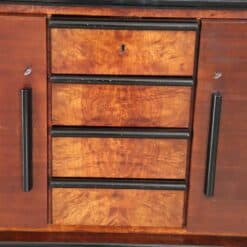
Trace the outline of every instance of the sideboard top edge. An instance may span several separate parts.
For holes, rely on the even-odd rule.
[[[148,2],[143,0],[128,0],[124,1],[120,0],[92,0],[94,1],[86,0],[1,0],[0,4],[8,4],[12,3],[17,4],[23,4],[42,5],[65,6],[108,6],[115,7],[113,6],[120,7],[138,7],[173,8],[179,8],[202,9],[240,9],[247,8],[247,1],[243,0],[196,0],[198,1],[190,0],[149,0]]]

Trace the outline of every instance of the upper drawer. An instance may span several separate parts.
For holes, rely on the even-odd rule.
[[[126,21],[128,20],[121,21],[81,19],[77,20],[73,19],[53,19],[50,21],[51,33],[51,57],[52,73],[59,74],[86,74],[139,75],[172,75],[191,76],[193,72],[197,22],[191,22],[149,21]]]
[[[179,127],[184,128],[189,126],[191,94],[191,87],[183,86],[148,86],[126,85],[100,85],[66,84],[54,84],[52,86],[52,125],[85,126],[115,126],[138,127]]]

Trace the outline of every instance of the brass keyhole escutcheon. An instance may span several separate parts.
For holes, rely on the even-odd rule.
[[[126,48],[125,44],[121,44],[119,50],[121,55],[123,55],[125,53],[126,49]]]

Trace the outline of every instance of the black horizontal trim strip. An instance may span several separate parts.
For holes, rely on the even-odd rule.
[[[115,244],[109,243],[83,243],[57,242],[8,242],[2,241],[4,242],[0,242],[0,246],[9,247],[163,247],[160,245],[153,244],[155,245],[147,244],[131,244],[113,243]]]
[[[56,83],[77,84],[98,84],[121,85],[135,85],[158,86],[193,86],[194,82],[192,77],[163,77],[129,76],[104,76],[98,75],[94,76],[90,75],[68,75],[52,74],[49,79],[52,83]]]
[[[157,19],[134,19],[104,18],[91,18],[69,17],[54,17],[49,20],[49,28],[73,28],[96,29],[119,29],[142,30],[185,30],[189,31],[198,29],[198,22],[194,20],[188,21],[176,21]]]
[[[185,180],[175,180],[169,179],[171,180],[161,179],[122,179],[108,179],[90,178],[92,179],[84,178],[50,178],[50,187],[55,188],[94,188],[101,189],[105,188],[112,189],[130,189],[153,190],[186,190],[186,184]]]
[[[110,6],[133,7],[142,7],[177,8],[203,8],[210,9],[208,8],[221,9],[238,9],[247,8],[247,4],[246,0],[147,0],[124,0],[126,1],[120,0],[1,0],[0,3],[11,3],[43,5],[68,6],[86,6],[84,5],[93,6]]]
[[[190,139],[190,131],[187,129],[178,129],[156,128],[133,128],[111,127],[71,127],[55,126],[51,128],[51,135],[54,137],[88,137],[121,138],[159,138],[182,139]]]

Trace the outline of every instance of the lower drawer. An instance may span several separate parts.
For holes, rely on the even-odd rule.
[[[178,179],[184,179],[186,172],[187,148],[188,140],[178,139],[159,139],[117,138],[99,138],[55,137],[52,141],[52,176],[57,177],[92,177],[115,178],[155,178]]]
[[[179,228],[183,226],[184,197],[185,191],[144,190],[118,189],[99,189],[55,188],[52,191],[52,214],[53,224],[66,225],[108,226],[151,227],[164,227]]]

